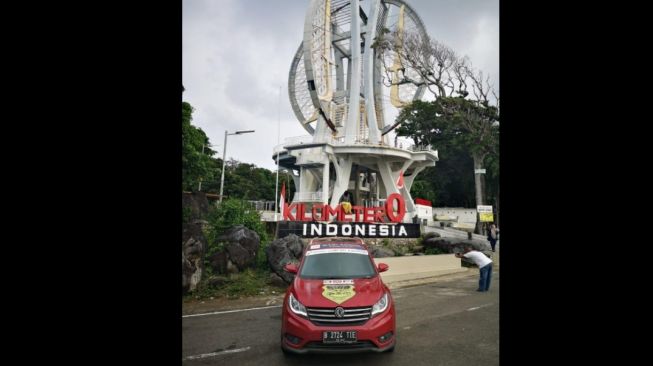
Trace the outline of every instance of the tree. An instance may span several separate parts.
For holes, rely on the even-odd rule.
[[[416,177],[411,190],[411,195],[415,198],[423,198],[429,200],[437,207],[469,207],[473,206],[475,202],[474,191],[474,177],[469,172],[468,167],[472,166],[472,160],[469,154],[465,151],[461,149],[443,148],[438,148],[440,160],[435,167],[429,167],[425,169]]]
[[[394,124],[402,126],[397,129],[397,135],[410,137],[418,144],[429,144],[439,149],[445,147],[461,148],[467,151],[473,159],[476,199],[476,205],[484,204],[483,176],[478,171],[483,168],[486,158],[498,155],[499,131],[499,99],[489,82],[489,77],[484,77],[482,71],[473,70],[468,57],[458,57],[452,49],[443,44],[416,33],[398,32],[390,33],[386,31],[380,33],[373,45],[384,65],[385,74],[384,83],[391,87],[404,84],[412,84],[418,87],[425,87],[437,98],[431,102],[416,101],[404,107]],[[498,168],[498,159],[494,159],[493,168]]]
[[[209,171],[208,175],[203,179],[202,184],[202,191],[210,193],[218,194],[220,189],[220,178],[222,167],[222,159],[218,158],[210,157],[207,166],[207,168]]]
[[[216,173],[215,169],[211,169],[211,161],[210,157],[215,154],[215,151],[211,150],[209,140],[205,133],[201,129],[191,125],[193,108],[188,102],[182,102],[182,189],[186,191],[192,191],[197,189],[200,180],[212,179]]]
[[[498,153],[498,145],[499,129],[492,126],[499,118],[496,108],[473,100],[469,100],[462,97],[442,97],[433,102],[442,107],[442,112],[439,117],[435,116],[434,120],[442,119],[449,133],[444,136],[449,138],[451,144],[462,147],[470,153],[473,159],[475,174],[476,200],[477,206],[485,203],[482,187],[483,183],[481,173],[476,173],[478,169],[483,169],[485,160],[489,155]]]
[[[247,163],[240,162],[233,159],[226,161],[225,169],[224,196],[231,198],[235,198],[247,200],[255,200],[278,201],[279,197],[275,198],[276,172]],[[213,180],[205,180],[202,186],[202,190],[208,192],[215,193],[219,192],[220,186],[220,177],[222,164],[222,160],[218,158],[210,158],[209,165],[209,169],[215,172]],[[294,193],[294,182],[291,176],[280,172],[279,177],[279,188],[284,182],[286,186],[287,197],[291,197],[293,191]]]
[[[494,170],[493,177],[498,176],[498,128],[491,127],[498,117],[492,107],[487,107],[460,97],[442,97],[434,101],[430,102],[415,101],[403,109],[397,119],[401,126],[397,128],[397,135],[411,137],[417,145],[431,145],[439,149],[452,152],[459,151],[465,151],[471,156],[475,170],[474,179],[476,205],[484,204],[482,175],[477,173],[477,169],[482,169],[486,160],[491,157],[491,166]]]
[[[222,163],[222,159],[212,157],[217,153],[209,147],[211,146],[208,138],[202,129],[196,127],[191,124],[192,120],[193,107],[187,102],[182,102],[182,189],[186,191],[196,191],[202,181],[202,191],[214,193],[219,192]],[[250,164],[240,162],[232,159],[227,162],[225,168],[225,177],[224,194],[229,197],[247,200],[259,200],[278,201],[278,197],[275,197],[276,172]],[[285,182],[288,198],[294,191],[294,184],[292,178],[288,175],[279,174],[279,186]]]

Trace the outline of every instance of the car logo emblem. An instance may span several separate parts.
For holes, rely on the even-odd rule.
[[[335,316],[338,318],[343,318],[344,316],[344,312],[345,312],[343,308],[342,307],[339,307],[335,308]]]

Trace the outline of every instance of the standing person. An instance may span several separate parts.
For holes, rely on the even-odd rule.
[[[497,242],[498,235],[497,237],[498,230],[495,224],[492,224],[489,230],[488,231],[488,235],[487,240],[490,242],[491,246],[492,252],[495,252],[496,240]]]
[[[476,291],[483,292],[488,291],[490,284],[492,272],[492,260],[480,251],[473,250],[468,245],[464,250],[464,254],[458,253],[454,254],[458,258],[464,257],[471,260],[479,267],[480,275],[479,283],[479,287]]]

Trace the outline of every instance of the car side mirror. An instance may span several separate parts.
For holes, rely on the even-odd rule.
[[[296,265],[297,264],[289,263],[283,267],[285,271],[296,274],[298,271],[298,269]]]
[[[388,270],[389,268],[389,266],[387,264],[383,263],[379,263],[377,267],[379,272],[384,272]]]

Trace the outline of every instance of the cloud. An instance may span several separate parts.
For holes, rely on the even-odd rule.
[[[292,0],[182,0],[182,78],[185,89],[183,99],[194,106],[193,123],[204,130],[221,158],[225,130],[231,131],[255,129],[256,133],[228,137],[227,157],[274,170],[273,147],[277,145],[279,130],[282,139],[307,134],[293,115],[288,96],[287,82],[291,61],[303,37],[304,19],[309,1]],[[469,55],[474,66],[488,72],[498,87],[498,0],[459,1],[435,0],[407,0],[423,21],[430,35],[448,45],[461,54]],[[369,6],[369,0],[363,0],[360,5],[366,10]]]

